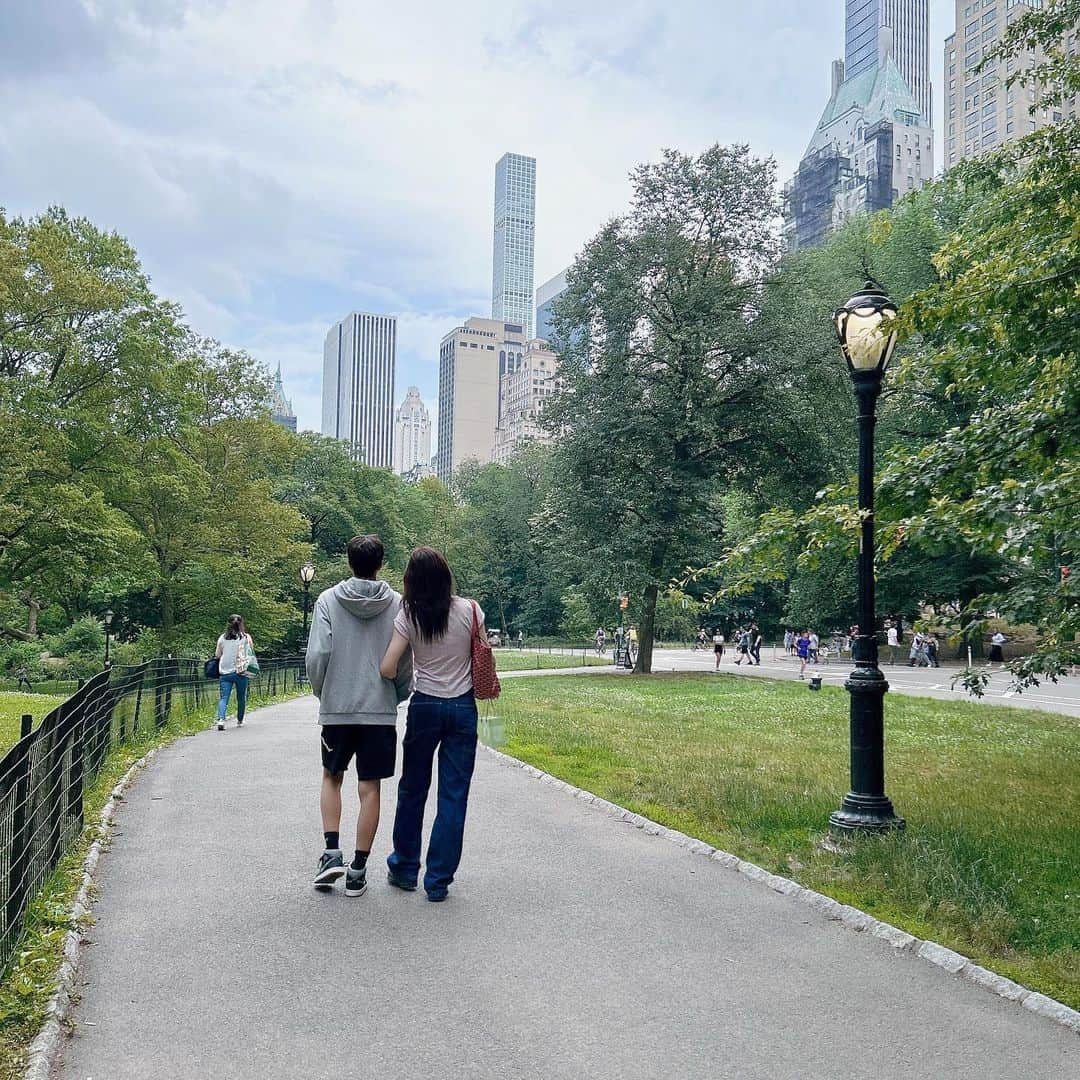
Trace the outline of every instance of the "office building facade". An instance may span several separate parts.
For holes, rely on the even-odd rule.
[[[347,442],[354,458],[370,466],[391,468],[393,459],[394,410],[394,390],[396,359],[396,317],[355,311],[333,326],[327,335],[324,346],[322,434]]]
[[[843,61],[833,62],[832,95],[794,178],[784,190],[784,241],[788,251],[820,244],[828,233],[853,215],[890,208],[900,196],[922,187],[933,175],[933,132],[892,56],[893,34],[889,28],[880,30],[878,63],[849,79]]]
[[[409,474],[418,466],[427,467],[430,461],[432,428],[429,412],[421,397],[418,387],[410,386],[404,399],[396,412],[394,430],[394,472],[401,476]]]
[[[551,436],[541,423],[542,414],[551,397],[562,389],[558,358],[544,339],[535,339],[526,343],[520,364],[502,376],[500,388],[500,412],[493,450],[493,460],[504,465],[527,443],[549,444]]]
[[[483,463],[491,460],[496,429],[499,423],[501,378],[521,365],[527,338],[521,324],[482,318],[471,318],[444,336],[440,344],[438,423],[438,444],[435,458],[436,472],[440,479],[449,482],[454,472],[464,461],[473,460]]]
[[[551,341],[553,332],[552,313],[553,305],[567,288],[567,275],[570,269],[566,269],[544,283],[536,291],[536,321],[535,338]]]
[[[894,36],[893,58],[926,119],[932,123],[931,58],[929,24],[929,0],[845,0],[845,77],[851,79],[876,66],[878,59],[880,31],[885,28],[892,29]]]
[[[944,51],[944,87],[945,101],[944,162],[946,169],[966,158],[977,158],[1013,139],[1021,137],[1068,115],[1076,116],[1077,103],[1074,99],[1064,108],[1040,109],[1033,113],[1036,96],[1035,87],[1015,84],[1009,89],[1004,85],[1010,76],[1029,65],[1034,58],[1029,54],[1005,61],[996,61],[983,71],[975,70],[988,52],[998,44],[1008,25],[1032,7],[1042,7],[1042,0],[956,0],[956,31],[946,39]],[[1080,42],[1075,28],[1064,43],[1066,49],[1076,49]]]
[[[536,159],[507,152],[496,164],[494,211],[492,320],[522,325],[527,338],[533,335],[535,206]]]

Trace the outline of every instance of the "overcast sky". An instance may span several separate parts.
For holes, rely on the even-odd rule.
[[[783,179],[793,171],[828,97],[829,62],[843,54],[843,0],[414,0],[398,4],[361,0],[0,0],[0,204],[11,214],[32,215],[54,202],[132,240],[159,293],[182,303],[192,327],[281,367],[302,428],[319,428],[322,344],[329,325],[355,308],[397,315],[399,328],[397,398],[415,383],[430,405],[437,395],[438,338],[469,315],[489,313],[494,162],[507,149],[537,158],[536,283],[556,274],[606,219],[626,206],[628,169],[667,146],[695,152],[715,142],[749,142],[759,154],[776,156]],[[931,0],[933,94],[940,110],[941,44],[953,27],[953,0]]]

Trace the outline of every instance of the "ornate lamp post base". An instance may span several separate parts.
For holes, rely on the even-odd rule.
[[[830,815],[830,828],[837,833],[901,831],[905,826],[904,820],[896,815],[891,800],[884,794],[883,737],[883,699],[890,686],[876,663],[876,649],[874,641],[863,638],[858,641],[859,663],[866,665],[855,668],[845,685],[851,696],[850,729],[852,790],[844,797],[841,807]]]

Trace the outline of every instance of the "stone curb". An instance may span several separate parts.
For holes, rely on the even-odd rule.
[[[481,744],[488,754],[505,766],[519,769],[540,782],[566,792],[608,815],[679,846],[694,854],[702,855],[771,889],[808,905],[828,919],[840,922],[848,928],[880,939],[899,952],[909,953],[950,973],[966,979],[1002,998],[1021,1004],[1025,1009],[1068,1028],[1080,1036],[1080,1013],[1058,1001],[981,967],[962,955],[935,942],[922,940],[888,923],[876,919],[867,913],[839,902],[678,831],[664,826],[565,782],[492,747]]]
[[[57,974],[56,988],[45,1010],[45,1019],[39,1032],[30,1046],[23,1075],[25,1080],[49,1080],[58,1056],[64,1034],[64,1025],[72,1007],[76,973],[80,962],[83,933],[78,926],[65,934],[62,963]],[[84,860],[81,886],[70,911],[71,918],[79,922],[89,913],[94,874],[102,852],[107,830],[110,826],[118,803],[122,800],[125,791],[140,770],[146,766],[157,751],[152,749],[129,768],[115,787],[101,812],[97,828],[100,834],[92,843]]]

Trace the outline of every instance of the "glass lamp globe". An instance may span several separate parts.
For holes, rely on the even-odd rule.
[[[884,374],[891,360],[897,337],[895,322],[898,308],[874,282],[867,282],[863,290],[850,299],[834,313],[834,322],[841,347],[852,373],[872,373]]]
[[[304,585],[309,585],[312,581],[315,575],[315,568],[310,562],[300,568],[299,575],[301,580]]]

